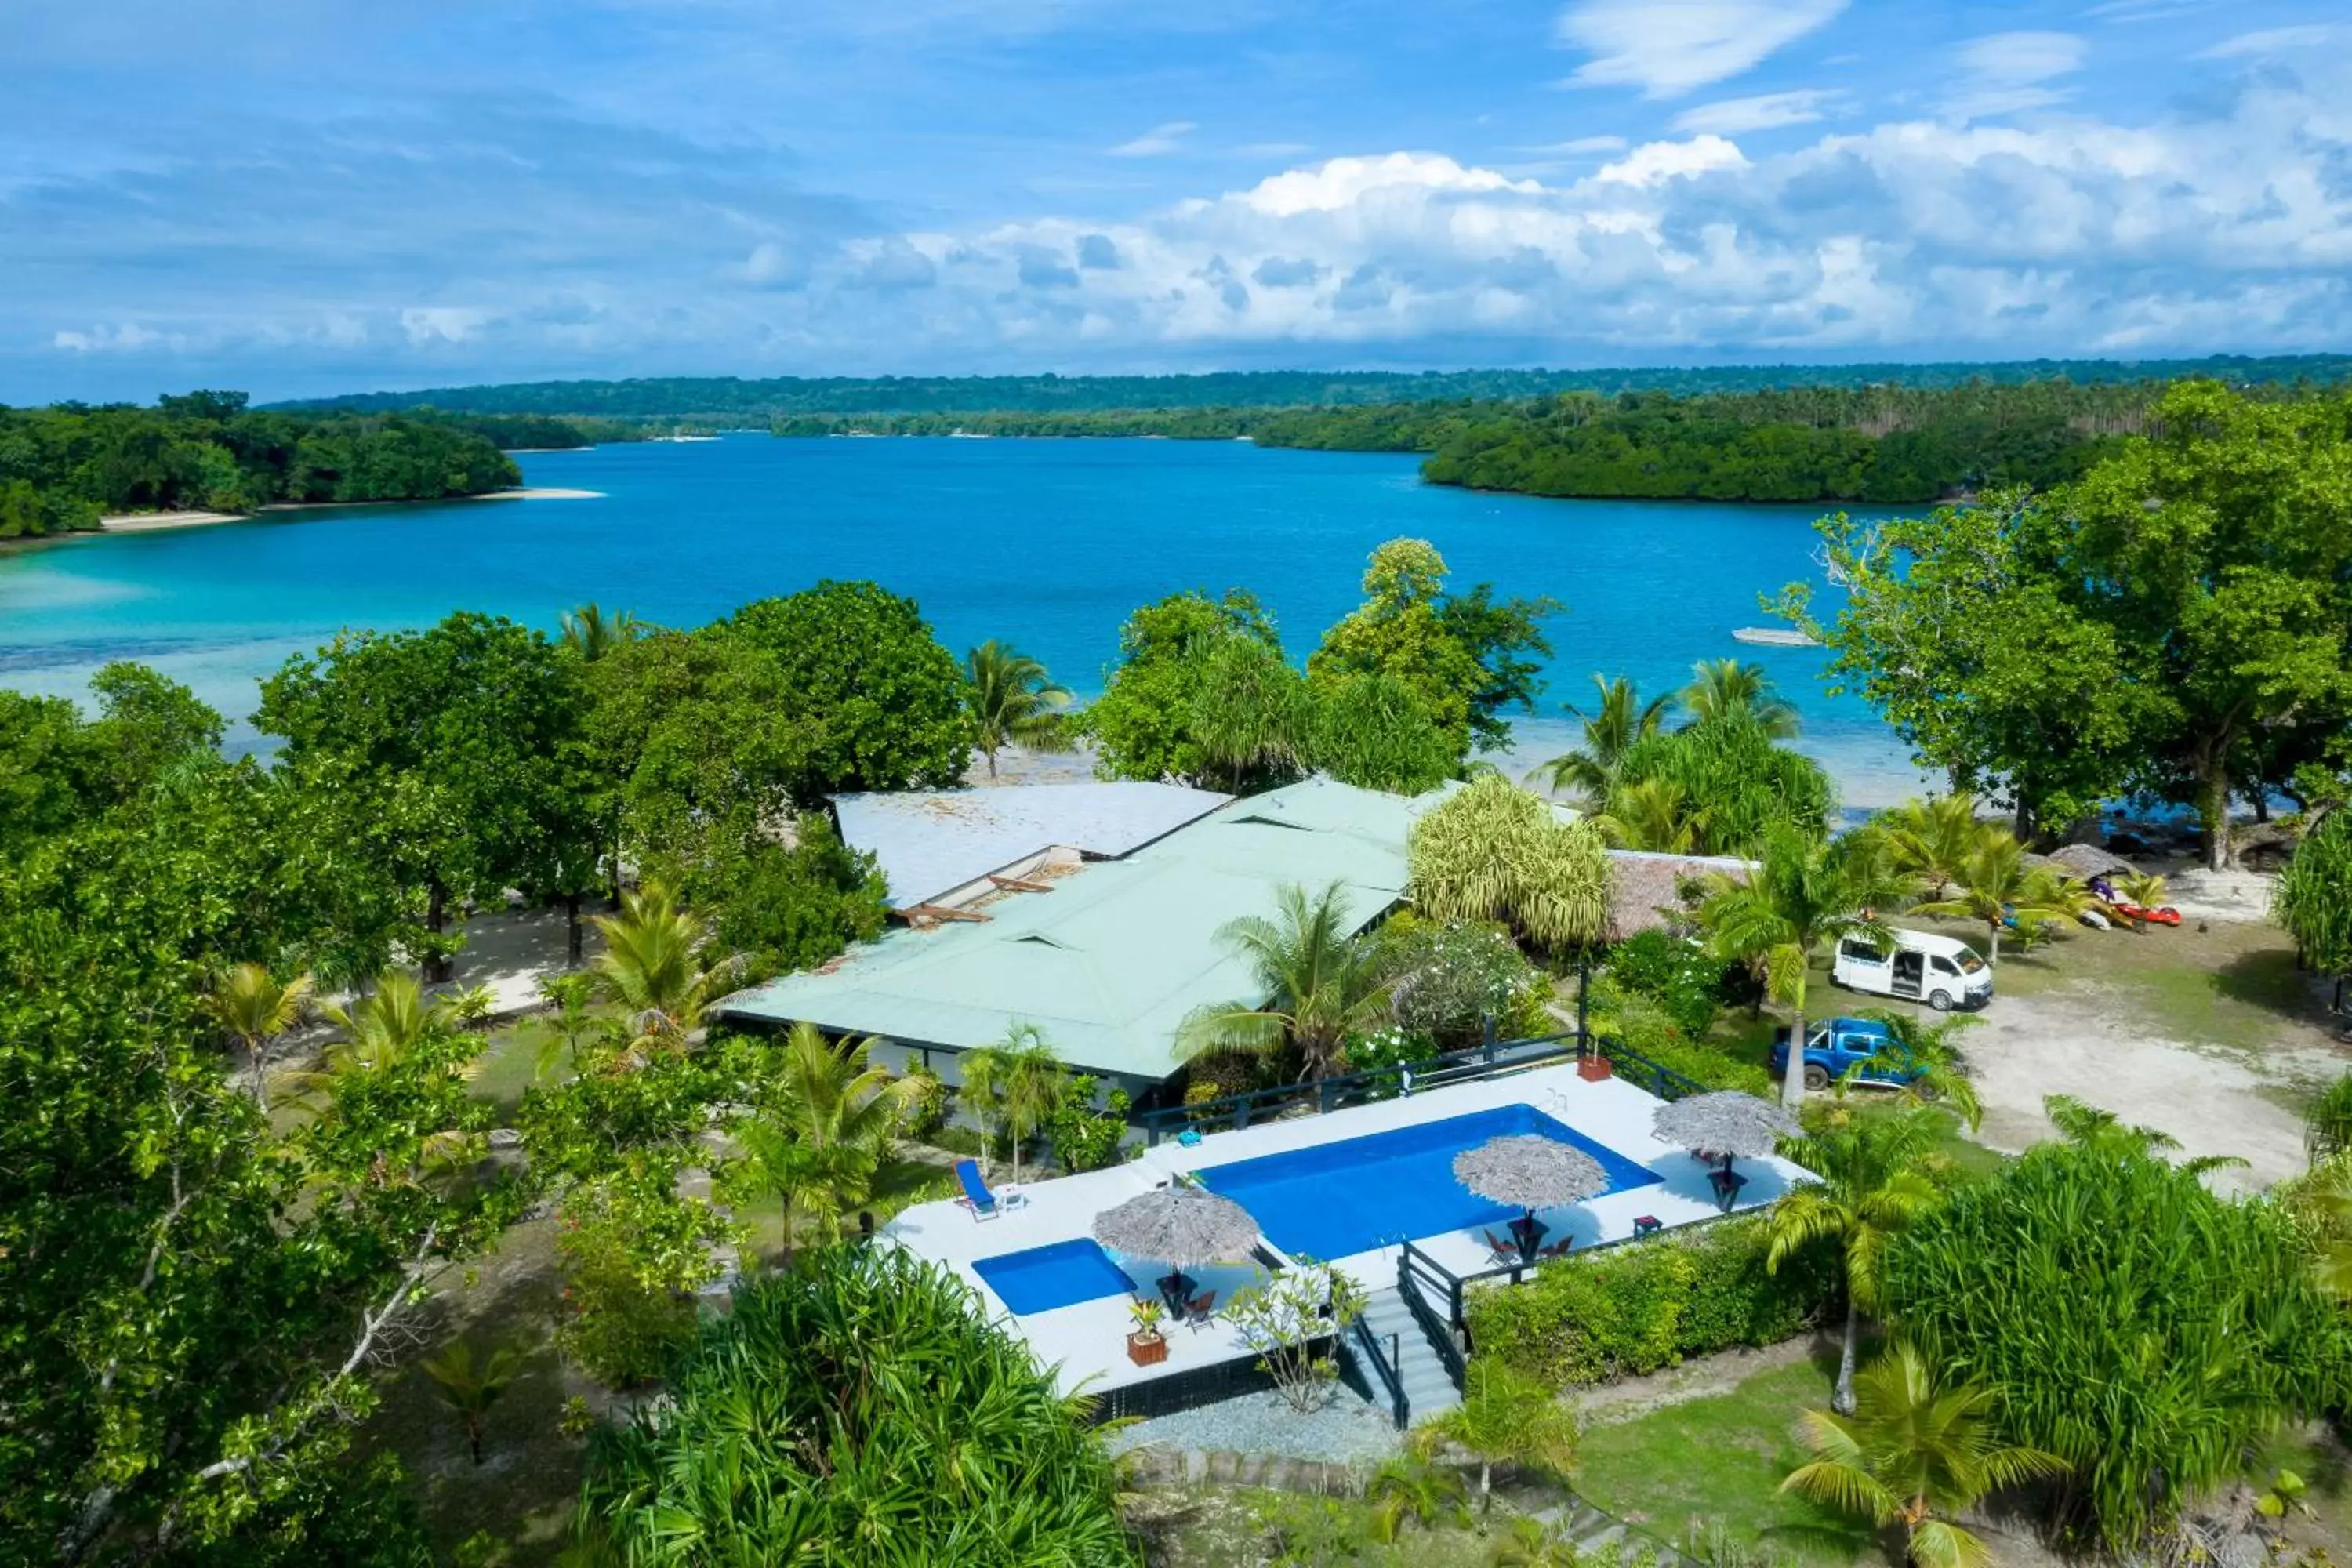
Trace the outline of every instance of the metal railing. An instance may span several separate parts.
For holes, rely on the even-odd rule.
[[[1466,1379],[1466,1357],[1463,1340],[1456,1337],[1462,1310],[1461,1280],[1407,1240],[1402,1244],[1399,1263],[1398,1293],[1436,1352],[1455,1388],[1464,1388]],[[1433,1288],[1445,1305],[1442,1313],[1428,1296]]]
[[[1351,1324],[1349,1333],[1335,1342],[1335,1348],[1344,1356],[1354,1355],[1370,1373],[1365,1378],[1367,1387],[1385,1390],[1396,1429],[1403,1431],[1411,1425],[1411,1405],[1402,1383],[1401,1346],[1395,1334],[1390,1334],[1384,1353],[1381,1340],[1360,1315]]]
[[[1604,1039],[1599,1041],[1601,1053],[1611,1059],[1612,1075],[1635,1084],[1662,1100],[1671,1101],[1690,1095],[1707,1091],[1705,1085],[1626,1048],[1620,1042]]]
[[[1418,1062],[1396,1064],[1306,1082],[1253,1090],[1188,1105],[1161,1107],[1141,1112],[1133,1119],[1150,1144],[1188,1127],[1207,1131],[1242,1129],[1285,1110],[1310,1104],[1318,1114],[1385,1097],[1408,1089],[1414,1090],[1474,1079],[1499,1070],[1517,1071],[1542,1063],[1583,1056],[1574,1030],[1507,1041],[1493,1040]]]

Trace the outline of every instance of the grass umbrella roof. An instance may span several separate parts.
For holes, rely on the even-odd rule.
[[[1091,1229],[1099,1244],[1131,1257],[1166,1261],[1181,1268],[1247,1258],[1260,1235],[1260,1226],[1241,1205],[1227,1198],[1190,1186],[1177,1185],[1149,1192],[1097,1215]]]
[[[1654,1115],[1653,1133],[1703,1158],[1754,1157],[1772,1153],[1781,1137],[1800,1135],[1802,1128],[1794,1115],[1777,1104],[1739,1091],[1725,1090],[1696,1094],[1662,1106]]]
[[[1478,1196],[1530,1209],[1576,1202],[1608,1190],[1609,1176],[1598,1161],[1577,1148],[1535,1133],[1496,1137],[1456,1155],[1452,1165],[1456,1180]]]

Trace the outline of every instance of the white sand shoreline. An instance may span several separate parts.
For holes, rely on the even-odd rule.
[[[263,515],[366,506],[412,506],[459,500],[542,500],[603,499],[604,493],[589,489],[552,487],[519,487],[513,489],[425,500],[389,500],[361,502],[269,503],[253,513],[231,513],[206,511],[173,511],[102,516],[99,531],[111,533],[145,532],[247,521]]]

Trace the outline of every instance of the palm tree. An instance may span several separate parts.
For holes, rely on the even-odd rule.
[[[1469,1364],[1463,1403],[1415,1429],[1410,1441],[1412,1453],[1426,1460],[1448,1443],[1465,1449],[1479,1460],[1480,1515],[1491,1511],[1491,1471],[1496,1463],[1536,1467],[1564,1481],[1577,1463],[1578,1430],[1573,1414],[1543,1382],[1489,1357],[1479,1357]]]
[[[1059,749],[1054,715],[1072,700],[1068,689],[1052,681],[1044,664],[993,638],[969,650],[966,660],[967,700],[974,721],[976,743],[985,758],[990,778],[997,777],[997,752],[1004,745],[1016,743],[1042,749]]]
[[[1969,1384],[1939,1391],[1927,1363],[1909,1346],[1897,1346],[1883,1355],[1860,1378],[1858,1410],[1849,1415],[1814,1410],[1802,1416],[1797,1435],[1815,1457],[1785,1479],[1780,1489],[1807,1496],[1883,1524],[1902,1524],[1907,1561],[1916,1568],[1982,1568],[1993,1561],[1983,1541],[1944,1517],[1965,1510],[1990,1491],[2063,1471],[2063,1460],[2037,1449],[2000,1444],[1990,1393]]]
[[[873,1178],[889,1151],[919,1086],[867,1061],[872,1040],[829,1042],[814,1025],[796,1022],[767,1064],[755,1113],[733,1131],[740,1153],[731,1176],[736,1183],[774,1194],[781,1201],[787,1247],[791,1245],[796,1214],[813,1219],[826,1239],[837,1238],[841,1216],[871,1195]]]
[[[461,1417],[474,1466],[478,1467],[484,1462],[482,1445],[488,1412],[520,1372],[524,1358],[518,1348],[509,1345],[498,1347],[478,1363],[470,1344],[459,1340],[420,1365],[435,1384],[437,1396]]]
[[[1790,1158],[1820,1178],[1791,1190],[1772,1211],[1768,1225],[1767,1270],[1775,1272],[1787,1258],[1820,1239],[1834,1240],[1843,1258],[1846,1310],[1841,1361],[1832,1407],[1843,1415],[1854,1410],[1854,1363],[1861,1315],[1879,1310],[1879,1262],[1895,1237],[1940,1200],[1940,1193],[1918,1168],[1934,1141],[1933,1112],[1914,1108],[1885,1116],[1856,1119],[1824,1130],[1793,1145]]]
[[[2023,848],[2010,832],[1996,828],[1986,831],[1959,870],[1951,897],[1918,903],[1913,912],[1983,921],[1989,932],[1988,963],[1997,963],[2003,924],[2012,921],[2021,931],[2043,923],[2070,918],[2074,907],[2054,873],[2025,864]]]
[[[281,983],[263,965],[242,962],[226,970],[200,1005],[221,1029],[243,1044],[248,1058],[252,1092],[265,1116],[269,1109],[268,1085],[273,1046],[301,1022],[309,1009],[315,986],[313,976],[306,973]]]
[[[1814,953],[1823,942],[1851,934],[1884,943],[1892,940],[1872,909],[1899,894],[1902,884],[1887,866],[1879,845],[1865,833],[1854,833],[1827,844],[1818,843],[1792,826],[1779,825],[1767,831],[1760,861],[1744,880],[1719,873],[1713,878],[1699,916],[1718,958],[1748,963],[1760,971],[1769,997],[1790,1011],[1791,1032],[1783,1087],[1783,1102],[1793,1108],[1802,1100],[1807,984]]]
[[[1892,863],[1897,870],[1916,878],[1934,899],[1943,899],[1948,884],[1959,879],[1968,861],[1983,839],[1987,826],[1977,819],[1977,802],[1969,795],[1954,794],[1910,800],[1878,816],[1874,825],[1884,836]]]
[[[1459,1477],[1414,1458],[1391,1458],[1382,1463],[1367,1480],[1364,1497],[1372,1506],[1371,1532],[1375,1540],[1384,1544],[1393,1543],[1408,1520],[1428,1528],[1464,1521],[1463,1486]]]
[[[637,638],[646,629],[631,612],[622,611],[609,615],[593,601],[562,616],[560,622],[562,644],[579,654],[585,662],[594,662],[618,647]]]
[[[1005,1044],[999,1110],[1011,1141],[1013,1182],[1019,1181],[1022,1149],[1060,1110],[1068,1095],[1070,1079],[1037,1026],[1018,1022],[1010,1028]]]
[[[344,1031],[345,1037],[326,1048],[325,1058],[328,1074],[381,1070],[399,1064],[421,1047],[460,1031],[456,1011],[446,1000],[428,995],[414,974],[388,973],[379,978],[373,991],[346,1005],[330,1005],[321,1010],[325,1018]]]
[[[1346,884],[1336,880],[1318,894],[1292,883],[1277,888],[1275,918],[1243,917],[1220,927],[1219,938],[1250,963],[1264,1002],[1239,1000],[1202,1008],[1180,1026],[1176,1045],[1186,1057],[1206,1050],[1248,1049],[1270,1055],[1287,1046],[1298,1051],[1303,1082],[1325,1077],[1349,1034],[1376,1025],[1385,1017],[1391,985],[1372,945],[1356,941]]]
[[[1793,739],[1801,727],[1795,705],[1776,696],[1771,679],[1760,665],[1730,658],[1701,661],[1694,666],[1693,680],[1678,696],[1695,725],[1744,712],[1753,718],[1771,740]]]
[[[957,1059],[960,1075],[959,1097],[979,1122],[982,1141],[982,1155],[984,1161],[992,1146],[991,1121],[1002,1122],[1006,1096],[1005,1088],[1011,1067],[1011,1053],[1002,1046],[987,1046],[961,1052]]]
[[[594,919],[606,944],[593,963],[601,996],[624,1007],[631,1016],[633,1052],[654,1048],[683,1050],[718,990],[735,969],[733,962],[708,963],[709,934],[701,919],[679,908],[667,889],[656,882],[625,893],[621,913]]]
[[[1581,721],[1582,745],[1530,771],[1528,782],[1542,779],[1553,792],[1569,792],[1589,810],[1600,811],[1611,795],[1622,758],[1634,742],[1658,731],[1675,701],[1671,694],[1642,703],[1633,682],[1625,677],[1607,679],[1595,672],[1591,678],[1600,693],[1600,702],[1590,716],[1570,705],[1567,710]]]
[[[1669,854],[1691,854],[1706,840],[1707,814],[1704,807],[1694,808],[1681,782],[1664,778],[1654,778],[1615,786],[1606,800],[1606,809],[1591,820],[1614,847]]]
[[[1933,1021],[1917,1015],[1885,1009],[1863,1010],[1859,1016],[1883,1025],[1900,1053],[1907,1055],[1918,1073],[1902,1087],[1901,1097],[1906,1105],[1948,1105],[1973,1132],[1981,1128],[1982,1104],[1972,1082],[1961,1068],[1952,1037],[1980,1021],[1969,1016]]]
[[[1584,1560],[1573,1540],[1563,1527],[1549,1525],[1534,1517],[1521,1516],[1510,1520],[1504,1531],[1490,1547],[1488,1562],[1495,1568],[1578,1568]]]

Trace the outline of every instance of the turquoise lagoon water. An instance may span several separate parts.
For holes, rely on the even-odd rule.
[[[916,598],[950,648],[1000,636],[1037,656],[1082,696],[1098,690],[1129,610],[1179,587],[1248,585],[1270,604],[1295,657],[1358,601],[1364,555],[1381,540],[1409,534],[1434,542],[1464,584],[1492,578],[1507,593],[1552,595],[1569,607],[1549,629],[1558,650],[1543,715],[1519,722],[1514,762],[1558,752],[1571,728],[1558,704],[1589,698],[1588,671],[1630,674],[1650,691],[1680,683],[1696,659],[1735,653],[1764,663],[1808,716],[1807,745],[1838,773],[1852,805],[1897,799],[1916,783],[1897,742],[1860,702],[1822,694],[1818,651],[1743,647],[1731,630],[1763,621],[1755,595],[1810,574],[1814,507],[1549,500],[1424,486],[1411,456],[1261,450],[1244,443],[1129,440],[781,439],[743,433],[712,443],[630,445],[519,457],[529,484],[602,491],[601,499],[335,509],[204,528],[80,539],[0,553],[0,682],[28,691],[80,695],[90,672],[112,658],[144,659],[185,682],[237,722],[232,743],[250,744],[256,679],[342,628],[420,626],[462,606],[552,628],[562,610],[591,598],[666,624],[696,625],[748,600],[835,577],[870,577]]]

